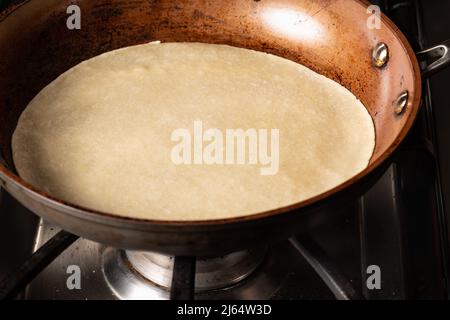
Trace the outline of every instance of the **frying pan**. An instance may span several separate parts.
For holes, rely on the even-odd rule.
[[[417,58],[404,36],[387,17],[381,16],[379,28],[369,27],[368,20],[371,16],[368,2],[356,0],[231,0],[227,1],[197,0],[135,0],[131,1],[115,0],[44,0],[30,0],[8,8],[0,17],[0,144],[2,159],[0,166],[0,181],[2,186],[21,203],[35,213],[74,234],[112,246],[129,249],[146,250],[181,256],[207,256],[223,254],[285,238],[308,227],[308,222],[318,212],[359,196],[383,173],[397,148],[413,125],[420,106],[422,75],[427,77],[449,64],[449,42],[418,53],[425,69],[420,68]],[[110,50],[156,40],[167,42],[190,42],[219,43],[268,52],[303,64],[343,85],[355,94],[367,108],[374,121],[376,132],[376,147],[368,168],[350,180],[325,193],[287,207],[239,218],[208,221],[156,221],[125,218],[80,207],[54,198],[32,187],[17,175],[11,156],[11,137],[21,113],[33,97],[60,74],[82,61]],[[69,30],[66,25],[68,16],[67,9],[73,3],[81,8],[81,30]]]

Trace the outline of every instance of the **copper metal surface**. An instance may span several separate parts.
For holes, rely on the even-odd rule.
[[[71,232],[96,241],[122,248],[155,251],[176,255],[206,255],[230,252],[287,237],[294,232],[308,227],[308,220],[318,210],[361,194],[380,173],[411,127],[419,109],[421,89],[420,69],[413,51],[404,37],[389,19],[383,16],[380,30],[367,28],[367,2],[355,0],[266,0],[260,1],[240,0],[222,1],[192,0],[176,1],[136,0],[130,1],[108,0],[90,1],[34,0],[7,11],[0,16],[0,148],[6,165],[0,164],[0,183],[23,204],[37,214]],[[368,168],[354,178],[323,194],[288,207],[240,218],[209,221],[177,222],[128,219],[75,206],[53,198],[29,185],[14,173],[11,155],[11,137],[21,112],[37,93],[60,74],[84,60],[113,49],[155,40],[166,41],[189,41],[226,44],[268,52],[299,62],[347,87],[365,104],[373,119],[376,130],[376,147]],[[70,30],[66,27],[67,7],[71,4],[79,4],[82,14],[82,30]],[[389,62],[381,68],[374,66],[372,59],[373,49],[380,43],[385,43],[389,49]],[[410,94],[407,103],[400,116],[395,112],[396,102],[400,94],[406,91]]]

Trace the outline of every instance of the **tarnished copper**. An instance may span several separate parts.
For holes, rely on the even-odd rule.
[[[286,237],[309,226],[307,221],[319,210],[335,204],[342,200],[356,198],[376,178],[409,131],[418,113],[421,91],[421,74],[414,52],[402,34],[388,18],[381,16],[381,29],[368,28],[368,2],[356,0],[259,0],[178,0],[99,0],[95,1],[51,0],[42,1],[32,0],[6,11],[0,18],[0,150],[8,166],[0,164],[0,179],[11,194],[37,214],[78,235],[115,246],[133,249],[148,250],[181,255],[205,255],[229,252]],[[216,221],[178,222],[127,219],[75,206],[53,198],[27,184],[14,173],[11,155],[11,137],[21,113],[31,99],[45,86],[65,71],[84,60],[113,49],[156,40],[166,41],[184,41],[225,44],[268,52],[299,62],[340,83],[353,92],[365,104],[373,119],[376,130],[376,147],[368,168],[354,178],[323,194],[288,207],[240,218]],[[81,30],[69,30],[66,26],[67,8],[71,3],[80,6],[82,14]],[[381,69],[373,65],[372,51],[380,42],[389,47],[389,62]],[[407,91],[409,97],[400,117],[391,108],[401,93]]]

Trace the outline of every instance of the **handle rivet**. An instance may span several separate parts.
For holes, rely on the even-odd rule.
[[[399,115],[403,113],[408,103],[409,93],[408,91],[404,91],[404,92],[400,94],[400,95],[395,102],[395,108],[394,110],[397,115]]]
[[[372,59],[373,63],[377,68],[381,68],[386,65],[389,59],[389,50],[388,46],[384,43],[379,43],[375,48],[373,51],[372,55]]]

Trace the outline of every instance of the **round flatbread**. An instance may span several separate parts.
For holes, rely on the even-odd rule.
[[[293,204],[322,193],[353,177],[368,165],[374,148],[375,136],[372,119],[362,103],[349,91],[337,83],[299,64],[270,54],[223,45],[192,43],[152,43],[115,50],[83,62],[62,75],[39,93],[31,102],[21,116],[12,141],[14,163],[21,177],[34,186],[58,198],[77,205],[127,217],[162,220],[208,220],[250,215]]]

